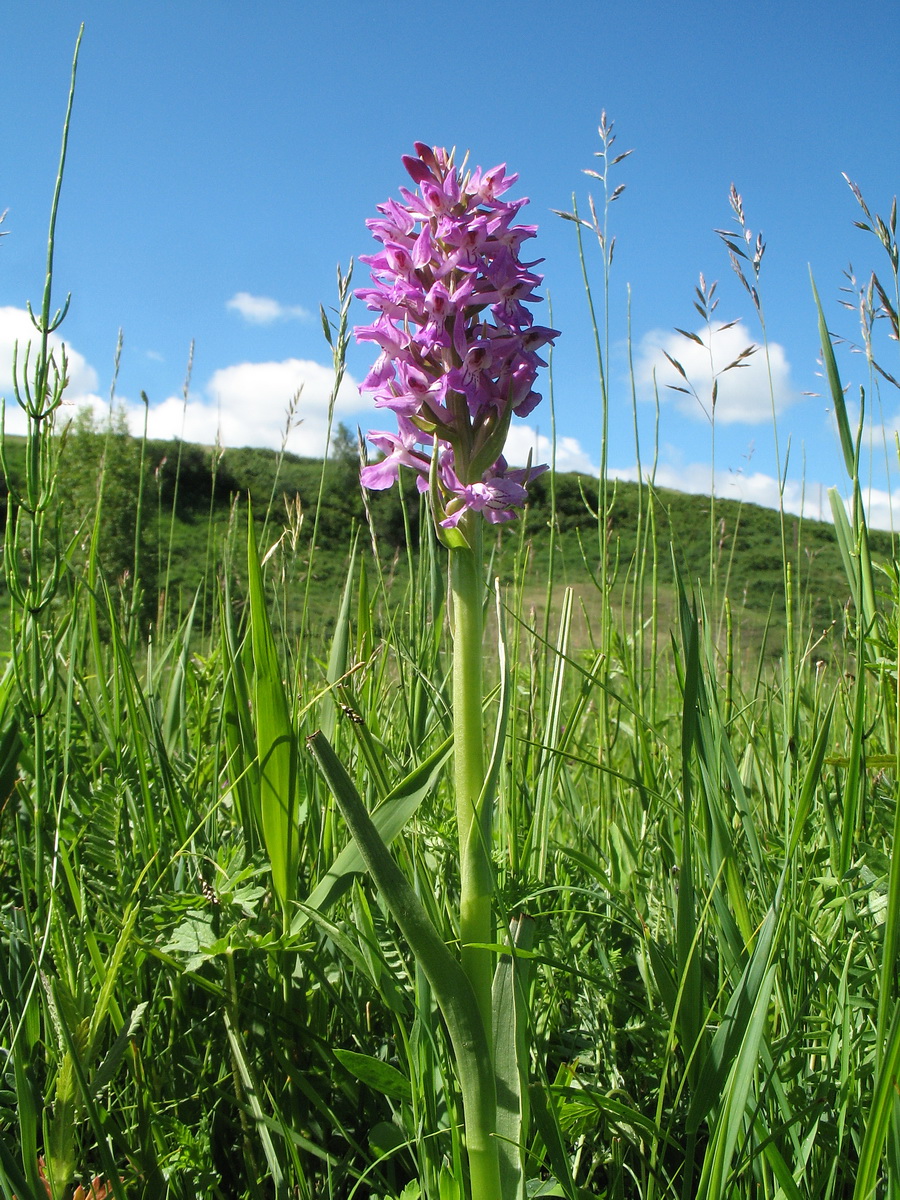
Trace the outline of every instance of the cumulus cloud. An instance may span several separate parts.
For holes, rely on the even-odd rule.
[[[526,425],[515,425],[510,427],[504,454],[511,466],[525,466],[530,452],[534,464],[551,463],[553,451],[551,440],[536,429]],[[559,472],[576,472],[597,475],[599,470],[592,462],[576,438],[566,436],[557,439],[556,450],[556,467]]]
[[[709,463],[695,462],[691,463],[659,463],[655,471],[654,482],[655,487],[708,496],[713,486],[717,498],[740,501],[777,509],[779,505],[779,482],[777,478],[759,471],[750,472],[734,471],[723,468],[716,469],[714,480]],[[782,503],[785,511],[814,520],[831,521],[831,510],[826,488],[821,485],[787,479],[783,489]],[[637,481],[637,467],[610,468],[610,476],[624,480]]]
[[[295,416],[300,423],[290,438],[289,447],[293,452],[306,455],[320,455],[326,452],[327,415],[329,400],[334,384],[333,369],[313,361],[290,358],[279,362],[244,363],[220,369],[213,374],[205,390],[205,402],[188,404],[188,413],[191,420],[208,429],[213,416],[217,419],[224,445],[280,446],[288,404],[299,393]],[[335,413],[338,418],[357,411],[360,406],[358,386],[349,374],[344,377],[336,400]]]
[[[0,306],[0,396],[5,397],[5,428],[9,433],[22,434],[27,429],[25,416],[15,399],[12,367],[15,348],[18,344],[18,376],[20,388],[22,387],[26,355],[30,342],[32,347],[32,355],[37,353],[39,338],[27,310],[11,306]],[[97,394],[98,380],[97,373],[84,357],[56,334],[50,334],[50,341],[57,363],[61,365],[62,348],[64,344],[69,384],[65,394],[63,413],[85,404],[103,404]]]
[[[217,370],[202,390],[190,392],[187,398],[174,394],[148,408],[147,433],[151,439],[169,440],[175,438],[204,445],[220,444],[232,448],[247,446],[279,449],[284,440],[289,407],[294,407],[285,448],[300,456],[323,457],[327,448],[327,412],[334,377],[331,369],[315,362],[291,359],[280,362],[246,363]],[[360,406],[353,378],[345,376],[335,407],[335,423]],[[145,412],[142,402],[119,397],[118,402],[124,408],[131,432],[137,437],[143,433]],[[108,413],[108,402],[96,397],[84,397],[81,402],[91,405],[100,420]]]
[[[148,436],[160,439],[178,438],[210,446],[217,440],[226,447],[248,446],[278,448],[282,445],[289,406],[294,403],[293,426],[287,441],[287,450],[302,456],[321,457],[327,449],[327,412],[334,379],[333,369],[315,362],[290,358],[279,362],[243,363],[216,370],[201,392],[191,392],[187,399],[174,395],[151,407],[147,415]],[[360,408],[357,387],[351,376],[345,375],[335,406],[336,419]],[[132,432],[138,433],[143,429],[144,409],[140,403],[124,402]]]
[[[281,447],[289,405],[297,397],[287,449],[301,455],[322,456],[327,448],[327,413],[334,382],[334,370],[317,362],[292,358],[275,362],[245,362],[216,370],[202,389],[190,393],[187,399],[174,395],[150,407],[146,417],[149,437],[165,439],[177,437],[211,446],[218,439],[225,446]],[[25,310],[0,306],[0,394],[6,398],[6,427],[9,433],[25,433],[26,421],[14,398],[11,368],[14,344],[18,341],[20,374],[28,341],[35,342],[35,331]],[[108,400],[99,395],[97,373],[81,353],[66,344],[69,383],[59,417],[63,420],[87,405],[102,419],[108,410]],[[346,374],[335,403],[335,418],[339,420],[361,409],[356,381]],[[120,397],[132,432],[136,435],[143,433],[145,409],[140,401]],[[58,355],[63,340],[53,334],[50,341]]]
[[[704,344],[675,332],[651,331],[641,340],[635,368],[639,394],[652,399],[654,372],[661,401],[672,401],[684,415],[703,421],[709,416],[713,376],[735,361],[754,341],[750,331],[741,321],[726,328],[714,327],[712,337],[712,366],[707,345],[709,334],[705,327],[695,333]],[[783,346],[770,342],[768,360],[762,348],[742,360],[742,366],[718,375],[715,416],[717,422],[727,424],[755,424],[771,421],[773,408],[778,415],[799,397],[790,379],[790,368]],[[665,355],[678,361],[697,396],[671,389],[687,387],[685,380]]]
[[[287,306],[272,298],[264,296],[256,296],[244,291],[237,293],[226,302],[226,309],[238,312],[248,323],[262,325],[290,319],[309,319],[310,313],[301,306]]]
[[[870,528],[892,531],[900,530],[900,488],[889,491],[881,489],[869,488],[864,491],[863,498],[867,522]],[[844,504],[849,514],[851,510],[851,501],[844,497]]]

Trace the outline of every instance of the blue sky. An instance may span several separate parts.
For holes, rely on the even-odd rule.
[[[232,445],[279,445],[289,398],[305,384],[288,449],[321,454],[330,359],[316,312],[335,303],[335,266],[373,248],[363,221],[406,180],[399,158],[416,140],[460,147],[486,168],[505,161],[521,177],[514,193],[532,199],[522,218],[541,226],[536,243],[560,336],[553,361],[559,467],[591,470],[600,462],[600,414],[597,373],[573,226],[552,214],[601,190],[581,169],[594,166],[602,111],[615,122],[616,150],[634,149],[612,178],[627,187],[608,213],[616,244],[609,296],[610,469],[628,479],[636,470],[629,332],[643,465],[654,458],[653,367],[660,385],[657,480],[691,490],[708,488],[712,469],[712,427],[698,402],[663,386],[673,378],[660,350],[679,358],[701,396],[710,391],[705,352],[673,331],[705,332],[692,303],[700,274],[719,283],[716,322],[740,322],[716,340],[719,365],[762,333],[714,229],[729,225],[732,181],[743,196],[747,222],[766,242],[761,279],[788,507],[828,515],[824,489],[844,482],[828,403],[822,392],[808,268],[812,267],[832,329],[859,341],[859,322],[838,304],[849,263],[862,283],[874,268],[887,283],[890,264],[875,240],[852,226],[861,214],[841,174],[857,181],[873,209],[887,216],[900,176],[896,117],[898,10],[893,4],[864,20],[845,2],[756,3],[732,10],[713,3],[624,2],[410,3],[202,0],[122,4],[117,0],[5,0],[0,55],[0,211],[8,209],[0,249],[0,391],[9,397],[11,343],[27,336],[23,307],[40,297],[48,216],[74,40],[81,20],[85,28],[58,232],[56,299],[73,296],[62,334],[72,356],[72,400],[107,404],[118,330],[125,332],[117,395],[137,423],[142,389],[150,398],[150,433]],[[774,504],[778,471],[765,358],[721,380],[715,431],[716,492]],[[875,444],[886,430],[889,450],[873,454],[871,512],[887,525],[900,395],[885,382],[872,404]],[[371,349],[353,346],[338,418],[351,426],[379,426],[351,385],[369,369]],[[842,350],[839,361],[852,398],[870,384],[865,360]],[[551,430],[545,405],[513,434],[516,453]],[[887,370],[898,376],[897,349],[880,327],[876,347]],[[595,246],[588,245],[595,298],[602,309],[602,274]],[[187,407],[181,392],[191,339],[196,349]]]

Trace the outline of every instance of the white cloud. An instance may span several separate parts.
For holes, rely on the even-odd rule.
[[[895,489],[891,492],[881,489],[869,488],[863,490],[863,501],[867,522],[870,528],[893,531],[900,529],[900,488]],[[844,503],[849,515],[851,509],[850,501],[845,498]]]
[[[550,439],[530,426],[516,425],[510,427],[504,454],[511,466],[525,466],[530,451],[533,464],[550,463],[553,451]],[[557,439],[556,450],[556,467],[558,472],[578,472],[597,475],[599,470],[592,462],[576,438],[565,436]]]
[[[255,296],[246,292],[239,292],[226,302],[226,308],[237,312],[247,321],[252,324],[269,324],[279,320],[298,319],[309,319],[310,313],[301,306],[287,306],[272,298],[264,296]]]
[[[174,437],[211,446],[217,439],[227,447],[249,446],[277,448],[282,444],[288,408],[299,392],[294,415],[295,426],[288,437],[287,449],[300,455],[321,456],[326,451],[328,406],[334,380],[332,369],[312,361],[289,359],[279,362],[243,363],[216,370],[201,393],[190,393],[186,402],[182,396],[171,396],[148,410],[148,436],[165,440]],[[337,418],[358,410],[360,401],[354,379],[345,375],[334,410]],[[130,401],[126,406],[132,431],[139,434],[143,426],[144,406]]]
[[[779,482],[777,478],[758,471],[751,472],[733,471],[721,467],[715,471],[714,485],[716,498],[741,501],[775,509],[779,508]],[[659,463],[655,471],[654,483],[657,488],[669,489],[685,493],[709,496],[713,482],[709,463],[695,462],[691,463]],[[785,511],[813,520],[831,521],[831,510],[826,488],[822,485],[786,480],[781,501]],[[610,469],[610,477],[633,481],[637,479],[637,467]]]
[[[189,401],[188,412],[191,428],[215,429],[218,421],[224,445],[280,446],[288,404],[299,391],[295,417],[301,423],[291,435],[288,446],[293,452],[306,455],[321,455],[326,451],[327,410],[334,382],[333,370],[316,362],[291,358],[280,362],[242,363],[215,371],[205,390],[207,401],[203,403]],[[358,411],[360,402],[357,384],[349,374],[344,377],[334,410],[338,417]],[[185,433],[188,440],[194,440],[193,433]]]
[[[289,435],[287,449],[300,455],[321,456],[326,451],[328,406],[335,379],[332,368],[315,362],[293,358],[278,362],[241,363],[216,370],[202,390],[189,394],[186,405],[183,397],[173,395],[148,409],[148,436],[163,439],[178,437],[210,446],[218,437],[224,446],[281,447],[290,402],[299,393],[294,419],[297,423]],[[6,398],[6,430],[11,433],[25,433],[25,418],[14,397],[11,368],[14,343],[19,342],[19,373],[21,377],[27,343],[35,341],[35,331],[25,310],[0,306],[0,395]],[[97,373],[79,352],[66,345],[69,385],[57,419],[63,421],[87,405],[102,419],[108,411],[108,400],[97,394]],[[347,373],[337,397],[334,414],[338,420],[361,409],[356,381]],[[142,402],[120,397],[133,433],[138,436],[143,432],[145,411]],[[58,352],[63,340],[52,334],[51,343]]]
[[[26,356],[30,342],[32,362],[37,352],[40,339],[26,310],[10,306],[0,306],[0,396],[5,398],[5,427],[8,433],[21,434],[26,431],[26,418],[15,398],[12,364],[16,343],[18,346],[18,381],[21,392],[24,385]],[[49,340],[57,362],[61,367],[61,355],[64,344],[69,382],[60,415],[71,414],[74,408],[86,404],[103,404],[96,392],[98,385],[97,373],[81,355],[56,334],[51,334]]]
[[[694,419],[705,420],[710,410],[713,372],[721,372],[755,342],[744,323],[738,322],[725,329],[715,327],[712,336],[712,368],[708,348],[676,332],[652,331],[642,339],[635,368],[636,381],[643,398],[652,398],[654,371],[661,401],[673,401],[681,413]],[[790,380],[790,368],[783,346],[770,341],[768,349],[768,365],[763,347],[742,361],[745,365],[718,375],[718,391],[715,413],[716,421],[725,424],[756,424],[772,420],[773,407],[778,415],[799,397]],[[673,390],[669,385],[686,388],[685,380],[666,358],[665,351],[679,362],[698,397]],[[706,344],[709,336],[704,326],[695,333]]]

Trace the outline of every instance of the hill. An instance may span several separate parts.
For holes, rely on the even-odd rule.
[[[354,530],[364,531],[395,578],[403,579],[406,549],[418,549],[421,507],[413,485],[362,495],[355,455],[346,437],[336,439],[338,453],[327,462],[256,448],[219,449],[178,442],[138,442],[117,425],[103,431],[82,413],[59,442],[58,485],[62,528],[74,566],[85,559],[102,479],[103,495],[97,542],[99,563],[113,587],[141,576],[145,619],[183,612],[199,591],[204,593],[203,611],[207,619],[216,603],[207,586],[214,572],[231,571],[236,595],[240,598],[246,506],[250,503],[264,552],[283,536],[290,547],[290,569],[301,579],[313,558],[308,600],[322,623],[330,620]],[[793,599],[805,627],[819,633],[838,621],[849,596],[832,526],[733,501],[697,496],[630,483],[608,484],[605,516],[600,515],[599,481],[589,476],[562,474],[534,479],[524,520],[493,528],[494,570],[509,584],[525,550],[529,564],[519,582],[537,612],[546,605],[546,578],[553,558],[553,579],[574,588],[588,622],[592,592],[605,583],[623,604],[654,581],[665,603],[677,570],[690,585],[701,584],[711,613],[721,622],[725,598],[748,646],[757,648],[765,634],[767,651],[779,650],[785,613],[783,549],[791,566]],[[24,475],[24,441],[7,436],[7,463],[15,487]],[[890,535],[873,533],[873,553],[886,561],[893,554]],[[600,569],[605,550],[609,564],[606,574]],[[282,616],[289,627],[294,613]]]

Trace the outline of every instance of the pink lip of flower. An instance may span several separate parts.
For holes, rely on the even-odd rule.
[[[362,470],[363,485],[377,489],[391,486],[402,465],[416,472],[419,489],[427,491],[435,457],[438,497],[446,512],[440,524],[452,529],[467,511],[482,512],[488,521],[509,521],[526,501],[527,480],[545,467],[511,472],[502,456],[484,471],[484,452],[501,438],[510,412],[525,417],[541,399],[533,387],[539,367],[545,364],[535,351],[556,339],[557,331],[535,324],[527,306],[541,300],[535,291],[542,278],[531,270],[540,260],[523,264],[517,256],[522,243],[536,234],[536,226],[512,224],[526,200],[501,201],[518,176],[507,175],[505,165],[461,175],[446,150],[415,143],[416,156],[402,160],[419,191],[399,190],[403,203],[388,199],[366,224],[383,249],[360,258],[372,268],[373,285],[356,293],[377,316],[372,324],[356,328],[357,340],[376,342],[381,355],[360,387],[374,394],[376,407],[392,409],[398,416],[399,434],[372,432],[368,438],[386,457]]]
[[[501,523],[514,519],[514,509],[523,506],[527,500],[526,484],[532,478],[548,469],[546,465],[528,469],[509,470],[502,456],[485,475],[485,480],[474,484],[462,485],[449,465],[443,465],[440,474],[445,485],[454,498],[446,505],[448,514],[440,523],[443,528],[455,528],[467,510],[482,512],[488,523]]]
[[[361,472],[362,483],[371,490],[383,490],[391,486],[396,480],[400,466],[408,466],[420,474],[424,473],[427,478],[428,466],[427,456],[416,452],[414,448],[417,441],[421,439],[421,433],[411,429],[397,435],[375,431],[368,432],[368,440],[385,453],[385,457],[380,462],[364,467]]]

